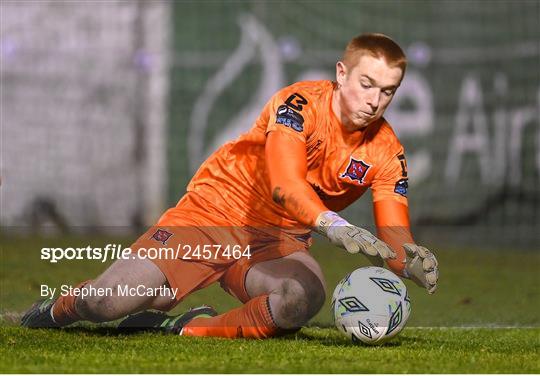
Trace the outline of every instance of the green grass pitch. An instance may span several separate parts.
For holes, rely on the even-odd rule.
[[[354,345],[332,326],[328,302],[318,315],[298,333],[287,337],[267,340],[233,340],[210,338],[189,338],[145,333],[129,335],[118,333],[112,324],[101,326],[84,323],[62,330],[30,330],[16,325],[20,315],[39,295],[39,284],[74,283],[97,275],[107,266],[98,262],[69,261],[48,264],[39,259],[39,249],[46,246],[103,245],[113,241],[129,247],[129,239],[52,238],[30,239],[3,236],[1,245],[0,334],[0,371],[4,373],[20,372],[41,373],[370,373],[540,373],[540,321],[540,254],[536,252],[494,252],[436,247],[441,269],[440,285],[436,295],[430,296],[407,281],[412,302],[412,313],[406,329],[396,338],[383,346]],[[312,253],[323,267],[330,295],[338,280],[355,268],[366,265],[363,257],[348,255],[319,240]],[[239,304],[216,285],[206,290],[197,292],[176,308],[175,312],[204,303],[211,304],[222,312]]]

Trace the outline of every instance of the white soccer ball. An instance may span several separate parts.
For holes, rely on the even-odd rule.
[[[378,267],[364,267],[355,270],[340,281],[334,291],[332,301],[332,312],[336,327],[355,342],[360,341],[367,344],[380,344],[397,335],[405,326],[411,311],[411,305],[406,286],[401,279],[389,270]]]

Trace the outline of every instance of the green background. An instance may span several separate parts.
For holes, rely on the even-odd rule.
[[[420,74],[428,83],[433,98],[433,114],[432,131],[423,135],[404,135],[401,139],[409,155],[419,150],[428,150],[432,165],[430,175],[415,184],[412,170],[409,194],[412,221],[420,238],[428,240],[433,233],[439,232],[452,241],[480,246],[524,246],[528,248],[540,244],[540,201],[539,176],[536,158],[540,150],[539,132],[540,44],[539,1],[343,1],[269,1],[237,2],[201,1],[173,2],[174,45],[171,78],[168,155],[168,204],[174,204],[181,196],[194,171],[189,167],[188,148],[191,116],[196,102],[208,81],[219,71],[238,46],[241,38],[241,15],[252,15],[266,29],[278,45],[291,41],[301,51],[293,58],[282,57],[286,85],[294,82],[302,71],[317,69],[332,75],[335,63],[349,39],[363,32],[383,32],[396,40],[409,55],[409,74]],[[449,182],[445,175],[451,140],[455,132],[460,92],[467,76],[479,82],[487,125],[490,170],[503,169],[502,178],[485,181],[481,177],[478,154],[471,152],[464,153],[457,182]],[[261,82],[261,62],[258,54],[217,97],[208,116],[208,126],[204,133],[206,146],[210,145],[228,121],[242,110]],[[519,164],[510,164],[511,115],[524,108],[535,112],[534,118],[526,122],[518,139],[521,143]],[[345,212],[349,219],[366,225],[371,223],[370,198],[365,198]],[[495,111],[503,111],[505,132],[503,150],[495,143]],[[415,114],[415,103],[405,99],[397,104],[400,112]],[[495,89],[497,77],[506,79],[506,92],[499,95]],[[419,46],[428,49],[428,59],[415,56]],[[511,170],[521,170],[521,182],[512,181]],[[506,166],[501,167],[497,158],[502,152]],[[466,133],[474,132],[470,121]]]

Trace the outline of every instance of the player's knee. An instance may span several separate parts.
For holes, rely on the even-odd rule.
[[[314,312],[313,316],[314,316],[320,311],[324,304],[326,299],[326,292],[324,288],[324,287],[320,288],[314,288],[312,293],[311,294],[310,299],[311,297],[311,304]]]
[[[324,287],[312,286],[314,287],[309,288],[307,292],[308,308],[308,312],[309,316],[308,320],[314,317],[320,310],[323,307],[326,297],[325,291]]]
[[[278,295],[277,309],[274,313],[277,325],[286,328],[302,326],[306,324],[312,317],[316,315],[324,303],[325,299],[325,294],[324,289],[309,287],[294,279],[287,279],[282,282],[279,289],[276,292]]]

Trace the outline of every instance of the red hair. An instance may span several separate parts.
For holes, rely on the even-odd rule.
[[[366,33],[358,36],[352,39],[348,44],[344,52],[342,59],[343,63],[351,70],[358,62],[361,56],[365,54],[369,54],[374,57],[379,58],[383,58],[389,66],[397,66],[405,73],[407,63],[407,59],[403,51],[399,45],[386,35],[377,33]]]

